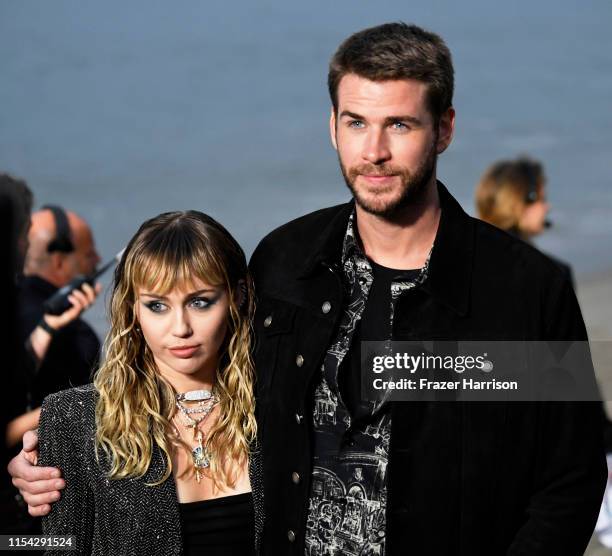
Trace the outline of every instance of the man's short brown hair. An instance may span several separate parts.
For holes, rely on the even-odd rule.
[[[401,22],[395,22],[365,29],[350,36],[340,45],[330,62],[328,77],[328,87],[334,110],[338,109],[337,89],[343,76],[351,73],[373,81],[381,81],[403,79],[415,79],[428,85],[427,100],[429,109],[436,121],[452,104],[454,84],[454,73],[450,51],[442,39],[437,35],[419,27]]]

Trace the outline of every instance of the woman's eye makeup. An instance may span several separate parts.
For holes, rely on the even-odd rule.
[[[163,303],[160,301],[153,300],[145,303],[145,306],[153,312],[156,313],[161,313],[167,310],[167,306]]]
[[[190,298],[185,302],[186,306],[201,311],[206,310],[216,303],[220,295],[216,295],[211,297],[207,296],[198,296]],[[152,299],[143,303],[148,309],[154,313],[164,313],[170,309],[168,304],[160,300]]]
[[[200,296],[192,298],[189,303],[190,306],[195,308],[199,310],[204,310],[211,306],[215,303],[216,299],[212,299],[207,297]]]

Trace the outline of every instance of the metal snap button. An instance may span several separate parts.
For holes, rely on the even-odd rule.
[[[331,309],[331,304],[329,301],[325,301],[322,305],[322,312],[325,314],[329,313]]]
[[[264,327],[267,328],[271,325],[272,321],[272,315],[270,315],[266,317],[263,323]]]

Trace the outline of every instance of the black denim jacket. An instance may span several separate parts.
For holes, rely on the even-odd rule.
[[[595,403],[540,403],[440,402],[393,402],[388,479],[386,554],[453,555],[582,555],[593,529],[606,480],[605,459],[601,439],[601,408]],[[340,265],[343,237],[353,202],[312,213],[280,227],[261,241],[250,262],[259,302],[255,322],[258,407],[263,455],[266,520],[262,544],[265,554],[303,555],[305,523],[312,465],[311,422],[314,379],[336,330],[342,305]],[[587,335],[572,285],[554,262],[529,245],[485,223],[468,216],[440,182],[441,220],[431,255],[428,281],[401,296],[395,311],[393,340],[585,340]]]

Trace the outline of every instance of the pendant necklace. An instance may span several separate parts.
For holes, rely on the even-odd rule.
[[[179,414],[183,421],[183,425],[188,429],[193,429],[194,440],[197,444],[192,448],[191,453],[196,479],[199,484],[202,477],[202,470],[209,467],[212,456],[204,440],[204,434],[200,428],[215,407],[219,403],[217,398],[211,390],[195,390],[176,395],[176,405],[179,411]],[[184,402],[197,402],[197,405],[190,407],[184,405]]]

